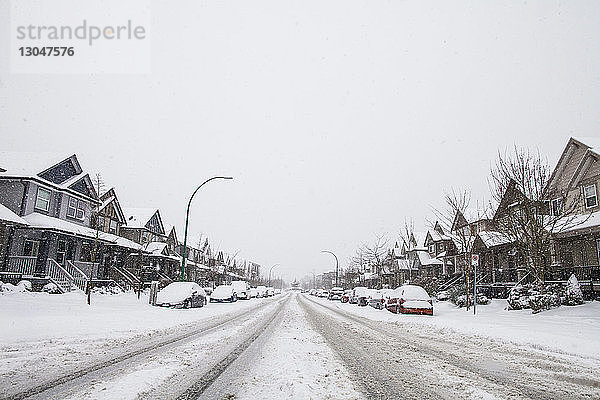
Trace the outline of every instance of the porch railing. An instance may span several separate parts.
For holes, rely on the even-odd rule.
[[[72,264],[77,268],[89,279],[91,273],[93,270],[93,277],[97,278],[98,276],[98,268],[99,264],[98,263],[94,263],[81,261],[71,261]]]
[[[52,259],[48,259],[46,267],[47,274],[51,281],[59,287],[63,293],[70,292],[73,286],[73,278],[62,266]]]
[[[73,280],[73,284],[79,289],[85,292],[89,278],[84,272],[80,270],[76,264],[78,262],[74,262],[67,260],[64,268],[69,274]]]
[[[19,273],[25,276],[33,276],[36,270],[37,257],[33,256],[10,256],[8,261],[7,270],[9,272]]]
[[[113,265],[110,269],[115,272],[117,276],[116,279],[124,283],[127,288],[134,288],[139,286],[140,280],[136,276],[132,274],[124,268],[122,269]]]

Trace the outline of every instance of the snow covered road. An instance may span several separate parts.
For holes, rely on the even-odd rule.
[[[361,385],[368,398],[375,399],[533,399],[600,399],[600,359],[566,354],[522,346],[517,347],[507,342],[466,335],[447,335],[441,330],[436,334],[431,330],[424,330],[421,334],[410,326],[367,319],[337,307],[338,303],[301,295],[300,302],[311,323],[345,363]]]
[[[72,305],[70,318],[57,306],[69,304],[70,296],[44,296],[6,297],[1,316],[10,316],[0,358],[0,398],[74,399],[281,399],[567,399],[600,399],[600,358],[597,352],[562,351],[559,347],[538,346],[450,329],[436,317],[403,316],[291,292],[285,295],[230,304],[215,304],[197,310],[175,310],[152,307],[127,297],[98,298],[96,308]],[[580,326],[580,337],[590,338],[596,328],[596,320],[588,318]],[[23,302],[30,305],[31,311],[54,317],[33,322],[32,315],[19,317]],[[145,325],[127,323],[127,318],[136,321],[155,316]],[[119,306],[126,310],[119,317],[109,318]],[[550,314],[545,326],[548,330],[555,322]],[[594,304],[577,312],[595,311]],[[505,317],[519,320],[519,314],[510,314]],[[496,325],[506,334],[507,324]],[[100,315],[105,324],[93,324]],[[70,330],[59,325],[70,321]]]

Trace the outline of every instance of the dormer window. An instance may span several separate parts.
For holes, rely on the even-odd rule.
[[[35,209],[45,211],[49,211],[49,207],[51,195],[51,191],[41,187],[38,187],[38,188],[35,205]]]
[[[584,187],[584,195],[586,208],[589,208],[597,206],[598,202],[597,201],[596,184],[592,184]]]
[[[429,252],[431,253],[435,253],[435,244],[430,244],[429,247]]]
[[[77,199],[73,197],[69,197],[69,201],[67,209],[67,216],[75,219],[84,220],[85,214],[85,202]]]

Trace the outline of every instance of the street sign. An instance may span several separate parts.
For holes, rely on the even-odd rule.
[[[479,255],[477,254],[472,254],[472,265],[474,266],[478,266],[479,264]]]

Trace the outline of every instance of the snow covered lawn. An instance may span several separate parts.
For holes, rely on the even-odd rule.
[[[374,320],[384,321],[404,325],[423,333],[448,335],[454,333],[474,335],[507,341],[519,345],[525,345],[543,349],[549,349],[560,353],[575,354],[600,360],[600,302],[594,301],[578,306],[564,306],[537,314],[532,314],[530,310],[506,310],[507,304],[506,300],[494,300],[488,305],[477,307],[477,315],[473,315],[472,309],[468,312],[463,308],[459,308],[448,302],[434,302],[434,316],[393,314],[386,310],[377,310],[371,307],[360,307],[310,296],[310,299]]]

